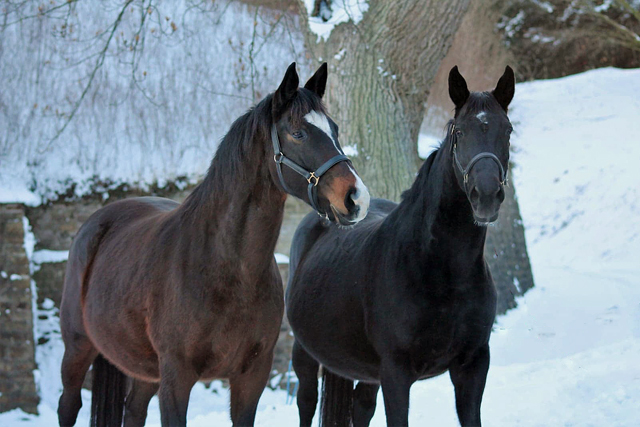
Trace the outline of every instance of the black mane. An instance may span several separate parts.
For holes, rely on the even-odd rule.
[[[185,202],[186,210],[190,210],[187,206],[200,206],[202,198],[221,197],[229,191],[235,191],[247,185],[252,178],[251,168],[247,168],[247,164],[258,163],[251,157],[255,151],[256,146],[267,147],[270,143],[270,133],[273,122],[272,116],[273,92],[233,122],[228,132],[221,140],[203,181],[194,189]],[[297,95],[288,107],[292,123],[294,127],[309,111],[318,111],[326,114],[326,110],[320,98],[309,90],[300,87]]]

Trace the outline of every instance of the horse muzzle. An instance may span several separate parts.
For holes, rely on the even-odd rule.
[[[330,209],[333,216],[333,220],[338,224],[342,226],[351,226],[356,224],[366,217],[369,208],[370,200],[370,195],[367,188],[355,173],[355,185],[349,187],[345,193],[344,199],[339,203],[330,202]]]
[[[495,222],[498,218],[500,208],[505,197],[505,193],[503,184],[497,180],[492,180],[486,179],[478,182],[470,189],[468,196],[473,212],[474,219],[478,224],[483,225]]]

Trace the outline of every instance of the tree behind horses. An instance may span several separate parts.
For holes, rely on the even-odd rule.
[[[336,124],[328,118],[321,99],[326,87],[327,68],[325,63],[302,89],[293,63],[288,69],[279,88],[234,123],[219,147],[204,180],[182,204],[166,199],[149,197],[128,199],[110,204],[93,214],[80,229],[72,244],[66,274],[61,307],[61,329],[65,347],[62,369],[63,390],[58,411],[61,426],[74,426],[81,403],[80,391],[86,371],[93,364],[92,426],[109,426],[135,426],[144,425],[149,400],[158,391],[163,426],[185,426],[190,390],[197,381],[227,377],[231,391],[231,419],[235,425],[253,425],[257,404],[268,378],[284,309],[282,282],[273,254],[283,217],[286,192],[311,204],[324,218],[345,225],[354,224],[367,214],[369,194],[339,146]]]
[[[298,403],[301,426],[309,426],[314,415],[318,396],[317,368],[323,366],[322,424],[328,426],[367,426],[375,411],[378,388],[382,387],[388,426],[408,426],[409,390],[415,381],[440,375],[448,370],[455,388],[457,414],[462,426],[479,426],[481,401],[489,365],[489,339],[496,309],[496,290],[483,254],[487,224],[496,220],[504,195],[509,155],[509,137],[512,128],[506,113],[514,92],[514,73],[508,66],[493,92],[470,93],[456,66],[449,75],[449,93],[455,105],[455,117],[449,124],[446,140],[425,161],[411,189],[405,192],[399,205],[386,200],[374,199],[367,218],[351,229],[341,230],[314,215],[308,215],[299,226],[292,242],[289,285],[287,291],[287,315],[294,333],[293,366],[299,379]],[[354,379],[359,381],[354,391]]]

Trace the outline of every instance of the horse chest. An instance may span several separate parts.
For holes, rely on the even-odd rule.
[[[221,313],[209,314],[210,320],[204,323],[200,331],[200,337],[197,341],[198,350],[193,352],[199,357],[193,364],[200,365],[201,379],[210,379],[223,377],[243,372],[249,369],[254,361],[272,351],[279,332],[284,306],[281,292],[275,292],[274,297],[251,302],[247,305],[237,305],[231,304]]]

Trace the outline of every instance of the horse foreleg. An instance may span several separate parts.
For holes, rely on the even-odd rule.
[[[401,427],[408,426],[408,414],[410,389],[414,379],[409,372],[409,369],[401,364],[390,361],[383,361],[381,365],[381,370],[380,372],[382,389],[388,426]]]
[[[158,383],[150,383],[138,380],[132,380],[131,388],[126,398],[125,405],[125,410],[124,427],[133,427],[144,426],[146,421],[148,404],[153,395],[158,391],[159,385]]]
[[[370,384],[359,382],[356,387],[354,393],[353,424],[354,427],[368,427],[375,412],[377,394],[380,386],[376,384]]]
[[[292,364],[299,382],[297,397],[297,403],[301,427],[307,427],[311,425],[316,409],[318,398],[318,377],[319,363],[303,349],[297,341],[294,341],[292,353]]]
[[[63,392],[59,400],[58,412],[59,422],[60,426],[74,426],[79,411],[82,405],[81,392],[82,387],[86,373],[97,355],[97,351],[87,337],[76,333],[64,334],[65,350],[62,363],[61,373],[63,388]]]
[[[267,351],[259,358],[254,361],[248,370],[239,375],[234,376],[229,379],[231,394],[231,418],[234,427],[245,426],[253,426],[254,424],[258,402],[267,383],[271,369],[273,357],[273,349]]]
[[[188,363],[171,358],[161,358],[160,365],[160,384],[158,393],[160,406],[162,426],[166,426],[177,427],[186,426],[186,420],[187,410],[191,389],[198,380],[198,376],[193,368]]]
[[[480,408],[488,370],[490,357],[489,354],[489,346],[487,345],[475,353],[472,359],[461,363],[456,362],[450,368],[450,376],[455,389],[456,406],[458,417],[462,427],[471,426],[478,427],[481,425]]]

